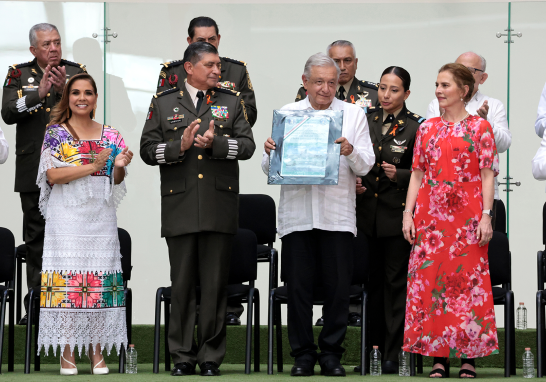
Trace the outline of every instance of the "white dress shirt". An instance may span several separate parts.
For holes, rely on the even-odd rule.
[[[542,138],[546,127],[546,85],[545,83],[539,102],[537,113],[537,118],[535,122],[535,130],[538,136]]]
[[[1,164],[5,163],[8,157],[9,151],[9,146],[7,141],[5,138],[3,133],[1,129],[0,130],[0,164]]]
[[[546,134],[542,139],[541,145],[537,152],[532,161],[532,172],[535,179],[540,180],[546,180]]]
[[[185,82],[185,86],[195,107],[197,106],[197,102],[199,98],[197,97],[197,93],[200,91],[202,91],[205,96],[207,92],[207,90],[201,90],[196,88],[191,85],[186,81]]]
[[[360,107],[334,98],[328,110],[343,110],[342,137],[346,138],[353,146],[353,152],[347,156],[341,156],[340,161],[338,185],[281,185],[281,191],[278,216],[278,234],[280,238],[292,232],[316,229],[331,231],[337,231],[350,232],[356,235],[356,176],[363,176],[367,174],[375,162],[375,158],[370,137],[366,115]],[[280,110],[313,110],[308,97],[301,101],[286,105]],[[269,157],[264,150],[262,161],[262,169],[267,176],[269,170]]]
[[[487,100],[489,108],[487,116],[487,120],[490,124],[492,128],[498,153],[502,153],[509,149],[512,137],[508,125],[505,108],[501,101],[487,96],[483,94],[478,90],[467,104],[466,107],[466,111],[472,115],[478,116],[477,110],[482,106],[485,100]],[[429,105],[426,115],[426,119],[440,116],[439,104],[437,99],[434,99]],[[498,181],[495,177],[495,190],[494,199],[500,199],[498,187]]]

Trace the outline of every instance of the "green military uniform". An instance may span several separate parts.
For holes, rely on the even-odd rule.
[[[51,109],[59,102],[62,94],[58,94],[53,86],[43,100],[39,98],[38,89],[43,73],[35,59],[29,62],[10,66],[4,83],[1,115],[7,125],[16,124],[16,162],[15,191],[20,193],[24,219],[25,244],[27,248],[26,261],[28,287],[40,286],[40,280],[45,222],[38,208],[39,194],[39,189],[36,182],[40,157],[46,126],[49,122]],[[84,72],[86,66],[61,59],[60,66],[65,66],[67,79],[76,74]]]
[[[367,190],[357,197],[357,226],[360,232],[366,234],[372,255],[370,261],[370,307],[376,314],[372,315],[371,325],[374,329],[371,340],[374,345],[378,345],[385,361],[398,362],[398,354],[403,342],[407,273],[411,245],[404,238],[402,232],[402,220],[411,173],[413,150],[416,133],[424,118],[407,110],[405,105],[394,119],[386,133],[382,134],[384,114],[381,106],[368,108],[367,113],[370,135],[376,159],[376,163],[366,176],[362,178],[362,184]],[[391,181],[381,166],[383,162],[396,166],[396,182]]]
[[[375,83],[367,81],[361,81],[354,77],[350,87],[345,96],[345,100],[352,103],[356,104],[362,107],[367,107],[379,105],[377,93],[378,89],[378,85]],[[298,91],[295,102],[297,102],[307,97],[306,89],[302,86]]]
[[[254,91],[245,62],[239,61],[224,57],[220,57],[221,63],[221,73],[219,81],[224,89],[240,92],[241,96],[245,103],[249,123],[253,127],[257,119],[257,114],[256,101]],[[183,66],[183,59],[164,63],[159,76],[157,91],[158,93],[177,86],[181,87],[187,75]]]
[[[225,354],[225,319],[227,299],[226,290],[231,250],[231,241],[238,228],[239,160],[250,159],[255,149],[252,131],[247,119],[244,100],[237,92],[217,88],[209,89],[198,112],[186,88],[181,81],[182,87],[170,89],[153,97],[142,135],[140,150],[142,159],[149,165],[159,165],[161,176],[162,219],[161,235],[167,239],[171,269],[172,293],[169,335],[169,349],[175,363],[188,362],[192,364],[207,362],[221,363]],[[204,135],[208,129],[210,120],[214,120],[214,137],[212,148],[203,149],[193,146],[180,156],[181,141],[185,128],[198,118],[202,120],[197,134]],[[198,349],[193,340],[196,304],[195,285],[201,280],[201,300],[198,327]]]

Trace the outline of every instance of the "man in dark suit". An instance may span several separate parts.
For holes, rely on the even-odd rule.
[[[254,126],[257,118],[257,111],[254,91],[245,62],[225,57],[221,57],[221,71],[218,86],[228,90],[234,90],[240,92],[246,106],[248,119],[251,126]],[[221,36],[219,32],[218,26],[212,18],[203,16],[192,19],[188,28],[188,34],[187,41],[189,45],[196,42],[208,42],[218,50]],[[181,87],[186,75],[184,68],[184,60],[177,60],[163,63],[158,82],[157,93],[177,86]]]
[[[336,63],[339,67],[341,71],[338,85],[336,91],[336,98],[348,102],[355,104],[363,108],[378,105],[378,100],[377,93],[378,87],[376,83],[358,80],[355,76],[358,64],[358,60],[354,46],[351,42],[344,40],[337,40],[327,47],[326,52]],[[303,85],[299,90],[295,101],[297,102],[307,97],[307,91]]]
[[[9,125],[16,124],[16,167],[15,192],[19,192],[24,215],[23,222],[24,238],[26,247],[27,288],[39,286],[42,261],[45,221],[39,210],[39,189],[36,183],[41,150],[46,126],[49,122],[51,109],[60,101],[66,81],[72,76],[86,71],[84,66],[62,59],[61,39],[57,27],[51,24],[43,23],[32,26],[30,33],[30,51],[35,58],[31,61],[10,67],[4,83],[1,115],[5,123]],[[20,323],[26,325],[26,314]],[[25,307],[28,299],[25,298]]]
[[[225,321],[227,298],[226,290],[230,260],[232,238],[238,227],[239,160],[249,159],[256,149],[244,102],[239,92],[214,87],[218,83],[221,61],[215,46],[205,42],[195,42],[188,47],[184,55],[184,67],[188,79],[179,87],[154,95],[141,138],[141,157],[148,165],[160,165],[162,206],[162,235],[167,240],[171,270],[172,294],[169,333],[169,348],[175,364],[171,375],[189,375],[195,373],[195,364],[199,364],[202,375],[220,375],[219,366],[224,358],[226,342]],[[198,322],[198,345],[193,338],[196,313],[196,286],[201,279],[201,301]]]

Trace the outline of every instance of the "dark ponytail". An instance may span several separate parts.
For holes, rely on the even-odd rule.
[[[404,91],[408,91],[410,88],[411,78],[409,72],[408,72],[403,68],[396,66],[390,66],[384,70],[381,76],[381,79],[384,75],[388,74],[392,74],[391,73],[395,75],[401,79],[404,90]]]

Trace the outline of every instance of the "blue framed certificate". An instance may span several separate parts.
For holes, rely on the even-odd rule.
[[[342,135],[343,111],[339,110],[274,110],[273,117],[272,139],[276,142],[276,150],[271,150],[269,171],[268,184],[281,184],[338,185],[340,155],[340,145],[334,142]]]

